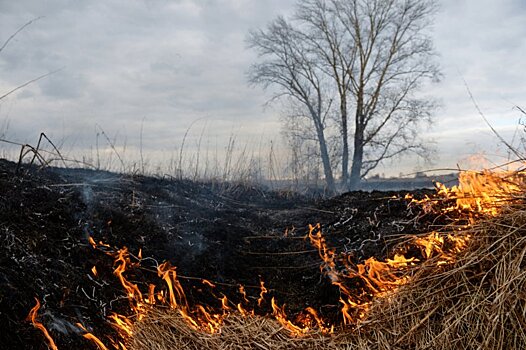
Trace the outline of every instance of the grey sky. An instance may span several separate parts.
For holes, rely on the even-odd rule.
[[[245,35],[250,28],[262,27],[276,15],[290,12],[295,0],[113,0],[109,1],[37,0],[0,0],[0,43],[20,26],[34,17],[45,16],[20,33],[0,54],[0,94],[36,76],[63,67],[61,71],[12,95],[0,103],[0,122],[9,121],[8,137],[16,141],[33,143],[42,130],[54,139],[63,141],[66,150],[89,149],[94,143],[98,123],[110,137],[126,138],[128,150],[138,149],[141,125],[144,118],[143,147],[149,157],[163,158],[178,145],[187,128],[198,119],[191,134],[197,137],[206,125],[206,136],[220,142],[235,132],[242,143],[280,137],[279,110],[262,108],[268,96],[262,90],[247,87],[245,73],[255,54],[245,49]],[[425,135],[435,141],[438,150],[435,167],[453,167],[473,153],[505,154],[505,150],[497,142],[476,112],[464,86],[465,79],[486,116],[506,138],[511,139],[522,114],[513,109],[514,103],[526,109],[526,70],[522,67],[526,54],[526,0],[443,0],[434,27],[435,44],[445,76],[440,84],[428,88],[424,93],[441,99],[443,106],[436,114],[436,123]],[[379,172],[395,174],[429,166],[407,159],[399,165],[386,164]]]

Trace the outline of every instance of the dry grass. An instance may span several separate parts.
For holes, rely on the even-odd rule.
[[[376,349],[486,349],[490,350],[509,349],[526,349],[526,207],[507,208],[499,217],[479,223],[470,229],[473,237],[466,250],[459,254],[457,262],[447,267],[437,267],[431,260],[419,269],[412,282],[391,298],[377,305],[371,314],[365,327],[368,332],[367,337],[376,345],[370,347]]]
[[[320,334],[312,334],[308,337],[298,338],[291,338],[288,331],[284,329],[278,322],[270,318],[257,316],[243,317],[234,313],[226,318],[220,333],[214,335],[193,331],[176,311],[164,311],[157,309],[149,313],[148,317],[136,325],[134,330],[135,334],[130,341],[128,349],[132,350],[145,349],[157,350],[176,349],[193,349],[197,350],[208,349],[229,349],[233,350],[250,349],[266,350],[295,349],[348,349],[341,344],[344,340],[342,336],[326,337]]]
[[[433,349],[485,349],[489,350],[510,349],[526,349],[526,206],[505,209],[499,217],[479,223],[469,229],[472,238],[467,248],[459,254],[455,263],[438,266],[432,258],[414,272],[411,282],[387,298],[378,300],[371,310],[367,319],[352,331],[328,337],[316,334],[306,338],[292,338],[275,320],[259,317],[242,318],[236,315],[229,316],[219,334],[212,335],[204,334],[191,330],[176,312],[154,311],[143,321],[136,324],[134,337],[130,340],[129,349],[137,350],[198,349]]]

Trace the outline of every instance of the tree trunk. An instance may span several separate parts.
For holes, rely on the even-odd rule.
[[[360,184],[361,180],[361,171],[363,160],[363,140],[364,142],[363,134],[363,130],[356,130],[354,141],[354,150],[351,171],[350,177],[349,186],[351,190],[355,190],[359,189]]]
[[[341,129],[343,145],[342,146],[342,183],[345,187],[347,185],[349,178],[348,170],[349,166],[349,156],[348,133],[347,109],[346,100],[340,101],[340,109],[342,125],[342,129]],[[343,96],[340,98],[344,99],[347,97]]]
[[[349,184],[350,190],[356,190],[359,188],[361,180],[361,170],[363,161],[364,139],[364,134],[365,130],[363,110],[363,90],[364,89],[360,88],[357,94],[357,102],[355,120],[354,148],[352,164]]]
[[[322,160],[323,167],[328,191],[334,194],[335,190],[335,185],[329,155],[327,145],[325,138],[324,133],[322,126],[315,122],[316,129],[320,148],[320,152]]]

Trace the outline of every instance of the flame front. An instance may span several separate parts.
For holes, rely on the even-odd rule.
[[[312,245],[317,248],[322,262],[320,269],[340,291],[341,314],[345,325],[352,324],[364,318],[374,299],[386,297],[411,280],[411,270],[424,261],[434,258],[438,266],[454,262],[457,254],[466,248],[471,236],[463,231],[454,234],[434,232],[422,237],[415,237],[406,248],[417,248],[421,251],[422,259],[414,257],[406,257],[403,252],[396,252],[392,257],[380,262],[372,256],[359,264],[354,263],[351,255],[343,253],[337,254],[335,250],[330,248],[322,234],[320,225],[310,226],[308,236]],[[405,197],[423,208],[425,212],[444,213],[456,212],[460,214],[468,214],[459,216],[472,224],[477,216],[496,216],[503,206],[519,199],[525,176],[523,172],[478,172],[468,171],[459,173],[459,185],[449,188],[437,182],[437,195],[432,198],[428,196],[421,200],[417,200],[410,196]],[[453,201],[452,205],[443,205],[449,201]]]
[[[436,258],[439,265],[455,262],[455,255],[465,248],[471,236],[461,234],[457,236],[449,234],[444,235],[437,232],[433,232],[423,237],[416,237],[409,243],[408,247],[415,247],[420,249],[423,259],[422,260],[412,257],[407,257],[401,252],[396,252],[392,258],[388,258],[384,261],[380,261],[373,257],[366,259],[363,263],[355,264],[352,256],[344,253],[337,255],[335,251],[329,248],[321,232],[320,224],[310,227],[309,236],[313,245],[318,248],[319,254],[323,261],[321,268],[322,272],[330,278],[331,282],[339,288],[341,295],[340,301],[342,305],[341,312],[344,325],[353,324],[365,318],[373,300],[389,296],[401,286],[407,284],[410,280],[411,271],[420,263],[431,258]],[[341,264],[336,264],[336,260],[341,261]]]
[[[331,247],[322,233],[321,225],[309,226],[308,240],[317,249],[321,261],[320,270],[340,291],[340,321],[343,326],[355,324],[366,317],[375,299],[386,298],[394,294],[398,288],[410,282],[412,273],[422,262],[429,261],[441,266],[455,261],[456,255],[465,249],[472,237],[462,230],[455,233],[432,232],[426,235],[416,236],[395,250],[383,262],[373,257],[357,263],[351,254],[337,252]],[[192,330],[213,334],[220,332],[225,318],[235,312],[247,317],[256,315],[255,309],[251,308],[244,285],[237,286],[241,301],[236,304],[223,295],[217,298],[221,308],[189,304],[183,287],[178,278],[176,268],[166,261],[157,267],[157,275],[164,284],[164,289],[149,283],[147,294],[142,292],[137,284],[131,282],[124,276],[129,269],[139,267],[143,253],[138,254],[138,262],[132,262],[128,249],[124,247],[115,253],[114,272],[126,292],[133,315],[128,317],[116,314],[110,315],[110,320],[121,336],[124,342],[116,342],[115,348],[123,349],[127,339],[133,336],[133,324],[143,318],[153,306],[164,305],[178,312]],[[407,197],[415,205],[419,205],[425,212],[466,214],[462,218],[473,224],[475,217],[497,215],[503,205],[515,199],[523,180],[523,173],[462,172],[459,177],[459,185],[449,188],[437,182],[437,195],[419,200]],[[323,319],[314,308],[308,307],[293,318],[287,315],[284,305],[280,306],[273,296],[270,301],[273,317],[294,336],[304,336],[315,330],[328,334],[334,332],[335,325]],[[254,303],[261,309],[268,305],[265,298],[272,294],[265,285],[264,280],[259,281],[259,298]],[[101,341],[86,331],[84,337],[93,341],[100,349],[104,349]],[[90,236],[90,244],[95,247],[104,246],[106,252],[110,246],[101,243],[97,244]],[[202,284],[213,290],[217,284],[203,279]],[[54,344],[43,326],[39,328],[34,321],[35,326],[43,331],[50,344]],[[95,267],[92,272],[97,276]]]
[[[485,170],[481,172],[473,171],[463,171],[459,173],[459,185],[449,188],[445,185],[439,182],[436,183],[437,195],[432,198],[428,196],[421,200],[416,200],[410,194],[406,197],[414,202],[423,206],[426,211],[433,212],[442,207],[442,212],[450,212],[454,211],[472,214],[478,214],[494,216],[498,214],[503,205],[508,204],[518,197],[520,197],[525,180],[525,175],[524,171],[495,171]],[[452,200],[455,204],[443,207],[439,204],[445,200]]]

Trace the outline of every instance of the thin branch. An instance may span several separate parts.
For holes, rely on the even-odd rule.
[[[519,110],[519,111],[525,115],[526,115],[526,111],[520,107],[516,105],[515,104],[515,108]]]
[[[101,133],[105,138],[111,148],[114,152],[118,158],[120,162],[122,167],[122,171],[125,171],[125,164],[122,158],[118,152],[115,147],[115,140],[113,143],[99,124],[96,124],[96,125],[100,130]]]
[[[61,68],[50,72],[49,72],[38,77],[30,80],[23,84],[16,87],[3,95],[0,96],[0,100],[4,99],[5,98],[15,92],[27,86],[44,78],[51,75],[56,73],[64,69],[64,67]]]
[[[34,22],[42,18],[43,18],[43,16],[39,16],[41,17],[38,17],[29,21],[22,26],[11,35],[4,43],[0,48],[0,52],[2,52],[4,48],[8,45],[10,41],[14,39],[18,33],[19,33]]]
[[[462,77],[465,87],[474,106],[479,114],[482,118],[486,124],[497,137],[512,153],[516,155],[518,159],[524,159],[524,156],[522,155],[509,144],[494,128],[489,122],[488,120],[480,108],[473,95],[465,79]]]

